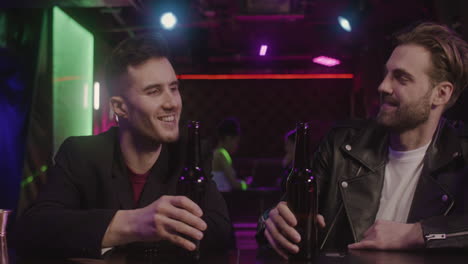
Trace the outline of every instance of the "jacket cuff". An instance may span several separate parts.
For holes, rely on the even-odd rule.
[[[439,217],[434,217],[421,221],[421,226],[424,238],[425,243],[425,247],[429,249],[444,248],[466,248],[468,245],[468,226],[462,229],[458,228],[454,228],[450,226],[445,216],[437,216]]]

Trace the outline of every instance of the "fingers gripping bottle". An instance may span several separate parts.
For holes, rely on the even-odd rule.
[[[182,172],[178,180],[177,187],[177,194],[186,196],[199,205],[203,209],[203,199],[205,191],[207,179],[201,165],[201,156],[200,135],[199,131],[200,125],[199,121],[190,121],[188,125],[188,133],[187,150],[185,162]],[[195,251],[191,252],[192,257],[196,259],[200,259],[199,245],[200,241],[189,238],[196,246]]]
[[[295,228],[301,236],[301,240],[298,244],[299,248],[299,253],[290,255],[290,259],[311,259],[318,255],[318,234],[317,223],[318,203],[317,180],[310,167],[309,145],[308,145],[310,128],[308,123],[297,123],[295,145],[295,154],[292,169],[287,179],[286,189],[287,195],[287,204],[297,219],[297,224]]]

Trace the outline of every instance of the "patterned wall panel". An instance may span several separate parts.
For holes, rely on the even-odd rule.
[[[275,158],[283,156],[283,135],[289,130],[294,128],[297,121],[312,121],[313,131],[312,140],[317,141],[329,128],[333,122],[349,118],[350,110],[350,97],[352,85],[352,79],[311,79],[309,80],[181,80],[181,89],[184,105],[184,118],[189,119],[196,119],[202,122],[204,128],[203,133],[207,136],[213,137],[216,133],[215,129],[218,122],[227,117],[237,117],[240,121],[242,133],[239,151],[237,157],[264,158]]]

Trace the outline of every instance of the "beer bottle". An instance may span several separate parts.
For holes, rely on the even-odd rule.
[[[316,221],[318,203],[317,180],[310,168],[308,138],[309,140],[309,123],[297,122],[295,144],[295,154],[292,169],[287,179],[286,192],[287,190],[287,204],[297,219],[297,224],[295,228],[301,236],[301,240],[298,245],[299,249],[299,253],[290,255],[290,259],[313,259],[318,253],[318,246],[317,219]]]
[[[189,121],[188,128],[188,134],[187,149],[185,163],[177,184],[177,194],[186,196],[187,197],[196,203],[203,209],[203,199],[205,191],[207,179],[201,166],[201,155],[200,136],[199,129],[201,124],[197,121]],[[199,241],[192,238],[186,237],[196,245],[196,250],[189,254],[195,259],[199,259],[200,255],[199,246]]]

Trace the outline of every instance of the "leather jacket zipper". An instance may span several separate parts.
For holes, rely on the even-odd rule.
[[[448,234],[429,234],[425,236],[425,237],[427,241],[434,240],[440,240],[452,237],[468,235],[468,231],[463,231],[465,232],[459,232]]]

